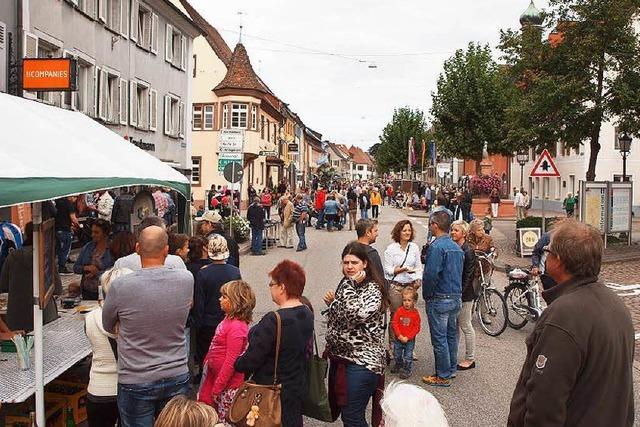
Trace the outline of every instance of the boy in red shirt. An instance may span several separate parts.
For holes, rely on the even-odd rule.
[[[413,358],[413,352],[415,344],[415,338],[420,330],[421,321],[419,313],[415,306],[418,296],[414,288],[409,286],[402,291],[402,305],[395,313],[392,320],[392,327],[396,337],[394,344],[394,350],[395,366],[391,369],[391,373],[399,373],[400,379],[408,379],[411,374]]]

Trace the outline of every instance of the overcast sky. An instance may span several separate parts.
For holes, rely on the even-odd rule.
[[[322,134],[324,138],[336,143],[353,144],[366,148],[377,142],[382,129],[391,119],[394,108],[405,106],[422,109],[428,115],[433,92],[444,61],[458,48],[465,48],[469,41],[488,43],[493,47],[498,43],[500,29],[519,28],[518,17],[528,6],[530,0],[459,0],[437,1],[326,0],[313,2],[306,0],[236,0],[229,2],[213,0],[190,0],[194,6],[221,34],[232,49],[239,39],[239,25],[244,26],[242,41],[248,51],[253,67],[280,99],[289,104],[308,126]],[[547,7],[547,0],[535,0],[539,8]]]

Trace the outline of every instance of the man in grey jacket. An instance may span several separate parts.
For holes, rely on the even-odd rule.
[[[629,311],[622,300],[598,280],[602,258],[603,242],[598,230],[572,219],[567,219],[553,228],[550,245],[544,248],[546,254],[545,271],[556,284],[543,290],[542,295],[548,305],[527,341],[527,355],[513,395],[507,425],[511,427],[528,426],[554,427],[559,426],[632,426],[634,422],[633,366],[634,346],[634,330]]]
[[[171,398],[179,394],[187,394],[189,387],[185,333],[186,322],[192,302],[194,279],[188,270],[165,266],[165,262],[168,252],[168,237],[165,231],[157,226],[150,226],[141,231],[135,251],[140,255],[142,269],[117,279],[112,284],[104,305],[102,320],[106,331],[118,334],[118,406],[123,427],[153,426],[154,418]]]

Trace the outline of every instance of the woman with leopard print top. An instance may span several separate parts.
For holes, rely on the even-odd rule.
[[[325,296],[325,301],[329,307],[328,311],[327,344],[326,350],[331,360],[330,387],[334,392],[330,398],[333,408],[342,413],[343,424],[347,427],[369,427],[365,418],[365,411],[369,401],[384,380],[383,374],[386,363],[386,352],[384,342],[385,329],[384,314],[388,305],[388,299],[382,280],[371,266],[367,253],[367,247],[357,242],[351,242],[344,248],[342,255],[343,271],[344,277],[335,292],[329,291]]]

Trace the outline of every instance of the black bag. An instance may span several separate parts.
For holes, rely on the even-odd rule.
[[[426,259],[429,246],[429,243],[425,243],[422,247],[420,256],[421,262],[422,264],[426,264]]]

